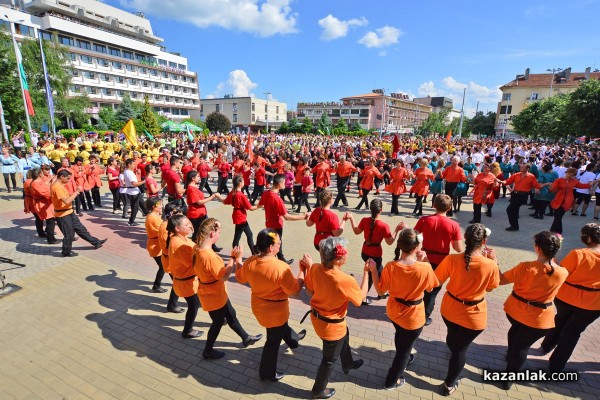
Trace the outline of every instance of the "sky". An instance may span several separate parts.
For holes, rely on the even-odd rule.
[[[600,37],[597,20],[600,10],[600,0],[540,1],[476,1],[320,0],[104,0],[108,4],[131,11],[142,11],[150,21],[155,34],[165,39],[164,46],[188,58],[189,69],[197,72],[201,98],[222,97],[227,94],[265,98],[267,91],[270,98],[287,103],[288,110],[295,110],[298,102],[326,102],[383,89],[387,92],[406,93],[411,97],[444,96],[454,99],[454,109],[460,109],[465,87],[465,116],[472,117],[476,111],[495,111],[501,96],[500,88],[530,67],[532,73],[545,73],[546,69],[572,67],[572,72],[583,72],[586,67],[600,68]]]

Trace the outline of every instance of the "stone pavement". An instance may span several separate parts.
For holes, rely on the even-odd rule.
[[[308,398],[321,357],[321,342],[308,322],[299,326],[299,320],[309,308],[306,295],[291,301],[290,325],[297,330],[307,328],[308,335],[294,352],[282,344],[278,367],[287,374],[278,384],[259,381],[257,370],[264,340],[247,349],[241,348],[240,339],[227,327],[223,327],[216,347],[226,351],[226,358],[208,362],[200,358],[205,339],[181,340],[183,314],[166,314],[167,294],[154,294],[150,290],[156,267],[145,251],[145,234],[142,227],[130,227],[106,208],[86,214],[81,220],[94,236],[110,238],[103,248],[95,250],[81,239],[73,244],[80,257],[65,259],[60,256],[60,245],[50,246],[36,236],[32,218],[22,213],[21,192],[9,194],[0,192],[0,254],[27,266],[6,271],[7,281],[21,286],[22,290],[0,299],[0,339],[3,361],[0,365],[0,399],[89,399],[288,398]],[[329,385],[337,390],[337,399],[439,398],[438,389],[446,372],[449,353],[445,343],[446,329],[436,307],[433,325],[425,328],[416,345],[417,357],[407,372],[407,385],[395,391],[382,391],[383,381],[394,355],[393,328],[385,314],[385,300],[374,300],[372,306],[356,308],[350,305],[348,323],[353,351],[365,361],[364,367],[345,376],[337,365]],[[504,286],[488,295],[489,326],[470,348],[459,389],[451,398],[474,399],[527,399],[598,398],[600,357],[599,322],[592,324],[581,338],[568,367],[580,372],[579,381],[570,383],[518,383],[508,392],[482,381],[482,369],[499,370],[503,369],[508,323],[501,306],[512,288]],[[506,270],[520,261],[533,259],[532,234],[550,227],[550,219],[539,221],[528,217],[527,206],[521,209],[521,232],[505,232],[507,199],[498,199],[493,216],[482,221],[493,230],[488,246],[496,248],[502,270]],[[314,230],[299,222],[285,222],[283,238],[285,255],[299,260],[304,252],[319,260],[312,244]],[[264,333],[251,313],[249,288],[239,284],[232,278],[228,285],[231,300],[245,329],[251,334]],[[210,215],[224,222],[220,244],[228,254],[233,234],[230,208],[212,201],[208,206]],[[580,227],[592,219],[565,215],[565,243],[560,258],[573,248],[579,247],[578,234]],[[363,263],[360,258],[361,237],[352,235],[349,224],[344,235],[350,242],[351,256],[344,269],[360,279]],[[385,219],[392,228],[402,220],[412,227],[417,220],[409,216],[414,203],[404,195],[400,200],[402,217],[387,216],[390,198],[383,195]],[[547,366],[547,358],[540,355],[535,344],[526,368],[538,369]],[[264,211],[251,212],[249,220],[255,235],[264,225]],[[472,216],[471,203],[467,200],[457,218],[464,230]],[[207,314],[200,310],[195,327],[206,331],[211,322]],[[384,248],[384,261],[393,259],[392,246]],[[359,202],[354,190],[349,197],[351,207]],[[104,193],[104,205],[110,205],[109,194]],[[0,269],[12,268],[7,264],[0,264]],[[250,253],[243,238],[244,252]],[[366,212],[354,213],[366,217]]]

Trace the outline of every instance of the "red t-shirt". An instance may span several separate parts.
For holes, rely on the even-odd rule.
[[[186,165],[184,165],[181,169],[181,170],[183,177],[184,183],[187,179],[187,174],[191,171],[193,170],[193,166],[190,164]]]
[[[255,171],[255,184],[258,186],[264,186],[266,182],[265,175],[266,177],[266,172],[264,168],[262,167],[261,167]]]
[[[321,240],[333,236],[333,231],[338,230],[340,226],[338,216],[333,212],[331,210],[323,209],[320,207],[314,210],[310,215],[309,220],[315,223],[316,231],[313,243],[318,246]],[[322,210],[322,216],[320,215]]]
[[[220,173],[222,178],[227,178],[231,169],[231,165],[227,163],[222,163],[219,167],[219,171]]]
[[[206,163],[200,163],[202,164],[198,165],[197,170],[201,178],[207,178],[210,171],[211,171],[211,167]]]
[[[155,197],[159,196],[160,192],[160,185],[159,187],[155,179],[151,176],[147,176],[145,180],[148,196],[149,197]],[[158,190],[156,193],[151,193],[150,191],[150,187],[154,185],[156,185],[156,186]]]
[[[178,199],[183,197],[179,194],[176,189],[176,184],[181,182],[180,176],[173,170],[169,168],[167,171],[163,172],[163,178],[166,182],[167,193],[172,197]]]
[[[139,162],[136,167],[137,171],[138,170],[141,180],[145,180],[147,174],[146,171],[145,167],[150,163],[147,162]]]
[[[228,205],[232,205],[234,209],[232,215],[232,219],[234,224],[236,225],[244,223],[247,221],[247,214],[246,210],[248,210],[252,207],[246,195],[239,191],[231,191],[227,196],[223,202],[223,204]]]
[[[427,254],[428,261],[433,264],[439,264],[446,256],[450,252],[451,242],[463,239],[459,224],[456,221],[441,215],[422,216],[418,221],[414,228],[418,232],[422,233],[424,238],[422,248]]]
[[[288,212],[283,201],[280,197],[278,192],[270,191],[264,192],[258,204],[263,206],[265,210],[265,225],[267,228],[278,229],[283,229],[283,216],[287,214]]]
[[[250,175],[251,177],[252,171],[251,169],[247,169],[249,170],[244,170],[242,173],[243,178],[244,186],[250,186],[251,182]]]
[[[362,252],[371,257],[382,257],[383,251],[381,245],[381,243],[384,239],[392,237],[391,231],[388,225],[384,222],[376,219],[372,235],[371,234],[371,228],[372,218],[368,217],[362,219],[359,224],[358,227],[363,230],[365,241],[362,248]],[[372,245],[366,245],[367,242]]]
[[[109,175],[112,177],[118,177],[120,173],[118,169],[109,166],[107,169],[107,175]],[[109,189],[115,189],[120,187],[119,179],[115,179],[111,181],[109,181]]]
[[[189,185],[186,191],[186,199],[188,207],[187,217],[191,219],[194,218],[198,218],[206,215],[207,213],[205,205],[200,205],[194,204],[198,201],[204,199],[204,193],[195,186]]]

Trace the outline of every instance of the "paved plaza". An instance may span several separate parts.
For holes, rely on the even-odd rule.
[[[307,329],[307,336],[296,351],[281,345],[278,367],[287,375],[277,383],[259,381],[258,367],[264,339],[245,350],[236,334],[225,325],[215,347],[226,352],[226,357],[215,361],[203,360],[201,356],[205,338],[186,340],[181,338],[184,314],[166,313],[167,294],[155,294],[150,290],[157,266],[145,250],[146,236],[142,226],[132,227],[110,210],[110,193],[103,193],[104,208],[87,214],[81,219],[93,236],[109,239],[98,251],[82,240],[74,242],[75,258],[61,258],[60,245],[49,245],[36,235],[32,216],[23,214],[21,192],[7,194],[3,187],[0,196],[0,255],[27,266],[6,271],[7,281],[22,287],[20,291],[0,299],[0,399],[177,399],[308,398],[321,358],[321,343],[308,320],[301,326],[299,320],[310,307],[307,295],[291,300],[290,325],[296,330]],[[415,347],[418,356],[407,372],[406,384],[398,390],[383,391],[383,382],[394,355],[393,327],[385,314],[385,300],[373,300],[373,305],[357,308],[350,305],[348,319],[351,346],[356,355],[366,361],[363,367],[344,375],[338,363],[328,386],[337,389],[336,399],[427,399],[442,398],[437,392],[446,372],[449,355],[445,342],[446,328],[439,313],[440,294],[431,326],[425,327]],[[518,383],[508,392],[492,384],[482,382],[482,369],[503,370],[509,324],[502,308],[512,286],[504,286],[488,294],[489,321],[487,329],[471,345],[459,389],[451,398],[464,399],[598,399],[600,388],[600,337],[598,320],[583,334],[567,368],[580,373],[578,383]],[[520,232],[505,232],[508,198],[497,200],[492,217],[482,220],[493,231],[488,245],[496,249],[501,269],[506,271],[520,261],[534,259],[532,234],[550,227],[552,219],[536,220],[529,217],[528,207],[521,207]],[[285,256],[296,260],[291,268],[297,273],[299,260],[305,252],[319,260],[311,242],[315,231],[299,221],[284,223],[283,245]],[[233,275],[228,284],[229,295],[244,328],[251,334],[264,333],[250,311],[250,288],[236,283]],[[233,232],[230,207],[212,201],[208,206],[209,215],[223,221],[223,230],[219,244],[226,255],[230,251]],[[580,247],[579,229],[592,218],[573,217],[567,214],[564,219],[565,237],[559,260],[575,247]],[[417,220],[410,216],[415,201],[404,195],[400,199],[402,217],[389,217],[391,195],[380,196],[384,201],[384,219],[393,229],[401,220],[413,227]],[[343,236],[350,241],[350,258],[344,269],[360,279],[363,265],[360,256],[362,236],[354,236],[348,223]],[[539,342],[533,346],[526,368],[546,368],[548,357],[539,355]],[[264,211],[249,212],[249,221],[255,235],[264,225]],[[456,217],[464,229],[472,216],[471,200],[467,200]],[[206,332],[210,324],[209,314],[200,310],[195,326]],[[393,246],[384,246],[384,262],[393,259]],[[352,208],[359,202],[354,189],[349,198]],[[432,213],[430,196],[425,212]],[[0,269],[13,268],[8,264],[0,264]],[[250,253],[242,237],[245,255]],[[352,210],[359,217],[370,215]],[[163,286],[171,288],[167,276]],[[346,209],[337,209],[340,218]]]

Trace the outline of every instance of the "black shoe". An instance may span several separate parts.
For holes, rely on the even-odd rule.
[[[139,226],[139,224],[135,222],[128,223],[129,226],[134,226],[132,227]]]
[[[387,294],[380,295],[376,298],[379,300],[386,299],[389,297],[389,293],[385,293]]]
[[[286,260],[284,259],[283,261],[290,265],[294,262],[294,259],[293,258]]]
[[[513,226],[504,229],[507,231],[517,231],[520,229],[516,227],[512,227]]]
[[[428,326],[432,324],[432,318],[428,317],[426,317],[426,321],[424,325],[424,326]]]
[[[83,213],[79,213],[77,214],[79,217],[83,217]]]
[[[507,390],[507,391],[511,389],[511,388],[514,383],[510,381],[504,381],[500,383],[502,389]]]
[[[202,355],[203,359],[218,359],[224,357],[225,353],[226,352],[215,350],[214,349],[209,352],[203,352]]]
[[[407,367],[413,363],[415,359],[415,355],[414,354],[410,354],[409,359],[407,366]]]
[[[542,220],[544,218],[543,215],[534,215],[533,217],[534,219],[538,219]]]
[[[441,394],[444,396],[449,396],[454,393],[457,389],[459,384],[458,380],[453,386],[449,387],[447,387],[445,383],[442,383],[441,388]]]
[[[390,386],[384,386],[384,390],[388,390],[387,391],[396,389],[402,387],[405,383],[405,379],[403,378],[399,378],[397,381]]]
[[[37,235],[41,238],[45,238],[48,236],[44,233],[40,234]]]
[[[283,372],[279,371],[276,371],[275,375],[273,377],[269,378],[261,378],[263,377],[259,378],[264,381],[265,380],[267,379],[271,381],[276,382],[280,380],[285,376]]]
[[[297,341],[300,341],[304,339],[306,335],[307,331],[304,329],[300,331],[297,334],[298,338]]]
[[[253,336],[249,336],[245,339],[243,340],[242,345],[245,348],[259,341],[264,336],[261,334],[260,334]]]
[[[166,293],[168,290],[164,288],[160,287],[156,287],[158,288],[152,288],[152,291],[155,293]]]
[[[71,251],[71,252],[64,254],[66,253],[62,253],[63,257],[74,257],[78,256],[78,253]]]
[[[202,336],[203,336],[204,332],[202,331],[194,330],[192,329],[191,331],[186,333],[182,333],[181,336],[185,339],[198,338]]]
[[[104,239],[99,240],[95,245],[94,243],[94,248],[97,249],[101,248],[103,245],[107,240],[106,238]]]
[[[340,206],[336,205],[333,205],[329,208],[336,209]]]
[[[212,248],[213,251],[217,253],[221,252],[223,250],[222,248],[215,245],[213,245]]]
[[[357,369],[358,369],[363,365],[364,361],[361,359],[356,359],[358,360],[354,360],[351,366],[347,369],[343,369],[344,374],[349,374],[350,370]]]
[[[447,214],[448,217],[453,217],[453,212],[452,211],[448,211]]]
[[[547,216],[552,217],[555,215],[552,213],[547,213],[543,215]]]
[[[360,208],[358,207],[355,208],[356,211],[360,211]]]
[[[486,211],[485,215],[488,217],[492,217],[492,215],[491,211]]]
[[[55,240],[49,240],[47,243],[51,245],[58,243],[58,240],[54,239]]]
[[[315,394],[313,392],[312,397],[312,399],[328,399],[335,395],[336,391],[335,389],[331,388],[327,388],[322,391],[322,392]]]
[[[362,301],[361,305],[370,305],[372,304],[372,300],[371,299],[367,297],[366,299]]]
[[[176,308],[167,308],[167,312],[174,313],[182,313],[186,310],[185,309],[179,306],[174,307]]]

